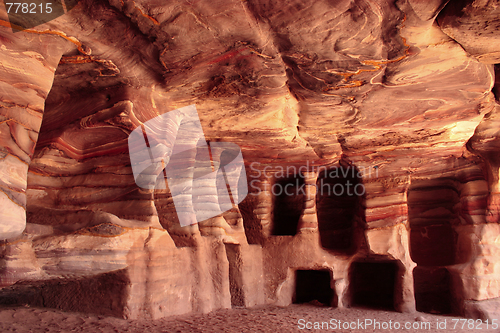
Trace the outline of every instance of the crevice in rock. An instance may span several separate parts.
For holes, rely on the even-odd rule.
[[[234,244],[225,244],[226,253],[229,264],[229,283],[231,299],[231,304],[233,307],[238,306],[245,306],[243,287],[243,281],[241,273],[241,261],[238,254],[238,245]]]
[[[495,64],[494,67],[495,79],[495,83],[493,88],[492,91],[494,94],[497,102],[499,102],[500,100],[500,64]]]

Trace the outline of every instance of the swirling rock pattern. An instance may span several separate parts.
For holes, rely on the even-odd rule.
[[[0,133],[2,145],[0,152],[0,200],[2,208],[0,215],[0,230],[4,238],[11,238],[20,234],[25,229],[26,185],[26,177],[29,164],[34,152],[43,115],[45,99],[50,90],[57,65],[62,54],[67,50],[68,46],[60,42],[56,37],[40,35],[33,39],[29,39],[26,35],[14,35],[3,28],[1,32],[2,45],[1,52],[3,71],[1,84],[0,111]],[[26,48],[27,43],[30,47]]]
[[[147,316],[154,318],[181,313],[269,303],[287,305],[294,301],[296,270],[328,271],[334,296],[329,303],[340,307],[354,305],[387,306],[399,311],[450,312],[483,319],[498,316],[491,305],[500,299],[499,220],[500,212],[499,153],[499,97],[498,1],[448,1],[444,0],[370,1],[364,0],[322,1],[212,0],[182,1],[82,0],[69,13],[44,25],[12,34],[5,11],[0,14],[0,81],[0,226],[3,237],[0,282],[7,300],[22,293],[24,301],[38,304],[41,293],[48,296],[46,305],[130,317]],[[206,141],[238,143],[245,159],[249,192],[245,200],[221,215],[184,228],[180,224],[169,188],[147,189],[137,186],[130,161],[128,139],[131,132],[153,118],[195,103]],[[109,292],[112,302],[89,298],[84,301],[56,300],[50,290],[74,292],[114,280],[121,286]],[[41,292],[26,294],[24,285],[36,282]],[[358,185],[356,195],[330,191]],[[378,289],[370,289],[370,278],[381,283]],[[216,200],[213,189],[206,188],[210,200]],[[282,195],[280,186],[297,192]]]

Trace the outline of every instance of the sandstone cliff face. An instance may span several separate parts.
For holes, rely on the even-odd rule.
[[[409,311],[452,313],[488,319],[500,315],[500,194],[499,171],[500,132],[499,75],[499,1],[288,1],[281,3],[263,0],[169,1],[80,1],[70,12],[45,24],[13,34],[5,11],[1,11],[0,89],[0,230],[3,236],[1,281],[3,303],[18,302],[137,318],[141,316],[156,318],[193,311],[273,303],[283,305],[318,298],[309,285],[323,285],[321,302],[340,307],[363,305]],[[187,227],[180,227],[170,189],[143,190],[134,181],[127,140],[132,131],[157,116],[195,103],[207,142],[234,142],[243,150],[249,194],[244,201],[223,214]]]

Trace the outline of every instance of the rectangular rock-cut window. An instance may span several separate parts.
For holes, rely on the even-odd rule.
[[[304,208],[305,192],[304,179],[301,175],[297,175],[287,178],[277,179],[270,189],[274,199],[273,220],[273,224],[272,235],[296,235],[298,224]]]
[[[322,247],[326,249],[342,252],[352,252],[354,249],[353,235],[356,215],[358,214],[361,208],[361,198],[364,194],[364,188],[358,175],[358,170],[352,166],[344,167],[341,166],[324,171],[320,174],[317,181],[317,192],[316,203],[319,233]]]

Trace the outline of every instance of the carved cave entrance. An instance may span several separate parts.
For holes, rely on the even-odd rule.
[[[394,261],[388,261],[384,262],[354,262],[351,266],[349,274],[350,286],[351,304],[354,306],[367,307],[376,309],[391,310],[395,310],[394,299],[397,274],[398,270],[398,264]]]
[[[422,312],[448,314],[452,312],[453,303],[450,279],[450,275],[445,266],[456,264],[456,242],[457,236],[453,228],[453,222],[458,220],[457,207],[460,201],[460,196],[455,180],[442,178],[440,179],[413,181],[408,193],[408,212],[411,231],[410,236],[410,254],[412,259],[417,265],[413,271],[415,299],[417,310]]]
[[[353,252],[355,249],[353,237],[355,224],[355,219],[361,208],[361,200],[364,193],[364,188],[357,169],[352,166],[344,167],[340,166],[324,171],[318,176],[317,185],[317,214],[321,245],[328,250],[347,253]]]
[[[335,306],[336,300],[335,293],[331,286],[333,279],[333,274],[328,270],[298,270],[295,272],[296,286],[293,299],[293,303],[307,303],[316,301],[327,306]]]
[[[305,185],[304,178],[300,175],[296,175],[294,176],[285,178],[277,179],[271,188],[271,193],[274,199],[273,220],[273,225],[272,234],[277,236],[296,235],[298,225],[303,209],[305,197]]]
[[[442,267],[428,267],[418,266],[414,268],[413,272],[415,299],[417,311],[432,313],[448,314],[452,312],[452,294],[450,288],[450,275],[447,269]]]

